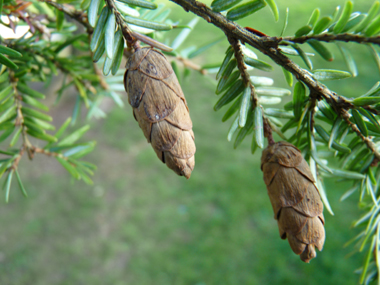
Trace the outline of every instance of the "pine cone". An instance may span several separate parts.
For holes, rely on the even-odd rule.
[[[149,47],[137,48],[127,62],[126,71],[124,77],[124,84],[130,104],[133,108],[133,114],[149,143],[151,143],[154,150],[161,161],[178,174],[189,178],[194,167],[195,162],[194,155],[196,150],[194,140],[194,134],[192,130],[192,123],[186,101],[176,76],[170,64],[162,53]]]
[[[261,159],[261,166],[264,176],[264,181],[267,186],[268,193],[278,225],[281,239],[287,239],[292,249],[303,261],[308,263],[311,259],[316,257],[315,247],[322,251],[325,239],[323,208],[318,189],[316,188],[315,181],[308,165],[302,156],[300,151],[293,145],[286,142],[279,142],[269,146],[263,151]]]

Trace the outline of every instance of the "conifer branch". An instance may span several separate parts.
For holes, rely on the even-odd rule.
[[[279,44],[281,42],[282,45],[287,43],[283,41],[290,41],[288,42],[298,43],[302,44],[312,39],[325,42],[341,41],[342,42],[354,42],[359,44],[370,43],[380,45],[380,36],[367,37],[363,35],[345,33],[343,34],[336,34],[324,33],[326,34],[311,35],[307,35],[299,37],[293,37],[295,36],[287,37],[265,37],[263,40],[268,43],[275,43]]]
[[[276,63],[289,71],[299,80],[305,83],[308,88],[326,100],[329,104],[337,106],[346,105],[350,106],[353,105],[346,100],[330,90],[324,85],[314,79],[311,73],[296,64],[286,56],[281,53],[277,41],[268,41],[266,37],[260,37],[250,32],[234,22],[227,19],[226,17],[219,13],[215,12],[203,3],[195,0],[170,0],[181,6],[187,11],[191,11],[219,28],[229,37],[234,38],[250,45],[269,57]]]
[[[342,118],[346,120],[346,116],[347,110],[356,108],[353,104],[345,98],[332,91],[313,77],[311,73],[296,64],[286,56],[280,52],[279,46],[280,38],[263,36],[259,36],[251,32],[232,21],[228,20],[225,16],[220,13],[215,12],[203,3],[195,0],[170,0],[183,7],[187,12],[190,11],[206,20],[209,23],[213,24],[224,32],[229,39],[239,40],[240,42],[248,44],[262,53],[268,56],[278,65],[283,67],[294,75],[296,79],[304,83],[309,89],[311,94],[317,98],[325,100]],[[369,149],[374,153],[377,158],[380,158],[380,154],[376,149],[375,145],[370,139],[365,137],[357,130],[351,125],[353,129],[364,141]],[[343,34],[339,39],[348,41],[350,38],[353,42],[355,37],[348,37]],[[365,109],[377,114],[377,111],[365,105]],[[361,37],[357,37],[357,41],[365,41]],[[377,42],[377,37],[372,37],[371,40]],[[292,37],[288,39],[294,39]]]

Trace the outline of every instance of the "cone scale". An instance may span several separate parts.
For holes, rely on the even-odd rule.
[[[267,187],[268,193],[274,212],[274,217],[277,221],[281,239],[287,239],[294,253],[300,256],[301,260],[308,263],[312,259],[316,257],[315,247],[320,251],[323,249],[325,238],[323,207],[319,192],[315,184],[314,178],[307,163],[298,149],[294,146],[286,142],[279,142],[268,146],[263,152],[261,159],[261,166],[264,176],[264,181]]]
[[[128,97],[129,102],[133,109],[133,113],[135,118],[143,132],[147,140],[152,146],[159,159],[175,172],[179,175],[189,178],[194,167],[195,162],[194,157],[196,149],[194,141],[194,134],[192,130],[192,123],[185,98],[176,76],[170,64],[162,53],[150,47],[138,47],[128,60],[124,77],[124,84]]]

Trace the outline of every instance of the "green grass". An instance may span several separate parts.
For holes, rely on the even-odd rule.
[[[0,284],[191,284],[357,284],[358,276],[352,272],[361,265],[364,256],[357,254],[347,257],[353,251],[352,247],[343,248],[343,244],[358,233],[357,229],[350,228],[352,222],[359,214],[356,195],[341,203],[338,199],[350,185],[332,180],[326,180],[326,188],[335,216],[326,213],[326,241],[324,250],[309,264],[304,264],[292,251],[287,242],[280,239],[259,166],[260,151],[250,156],[250,142],[245,140],[236,151],[226,139],[230,122],[221,124],[222,111],[215,113],[212,108],[218,98],[214,94],[214,85],[194,72],[183,87],[193,119],[197,148],[195,169],[189,180],[177,176],[159,161],[133,118],[130,106],[111,111],[107,119],[93,123],[94,128],[87,137],[98,139],[97,149],[88,158],[98,166],[93,186],[70,180],[69,175],[53,159],[37,156],[33,162],[21,160],[20,173],[27,180],[29,199],[23,198],[16,186],[12,187],[10,204],[0,206]],[[289,34],[294,33],[297,21],[306,23],[314,5],[312,1],[292,1]],[[241,23],[275,35],[282,27],[282,23],[272,27],[272,16],[268,9]],[[201,36],[193,34],[191,39],[199,39],[200,44],[220,35],[211,25],[201,20],[197,28],[202,32]],[[358,81],[358,91],[368,89],[378,75],[368,70]],[[199,58],[198,63],[221,60],[213,51]],[[286,86],[280,69],[276,67],[277,85]],[[347,85],[334,85],[341,92],[349,91],[353,83],[347,79]],[[365,63],[363,69],[371,62],[368,55],[356,54]],[[332,11],[333,4],[323,4],[322,15]],[[215,51],[224,52],[227,43],[216,46]],[[185,13],[185,22],[194,16]],[[174,12],[182,10],[171,3]],[[269,60],[260,54],[261,59]]]

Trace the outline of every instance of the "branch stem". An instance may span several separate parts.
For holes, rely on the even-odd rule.
[[[234,54],[237,61],[237,65],[239,70],[245,86],[250,88],[251,92],[252,109],[254,109],[258,104],[258,100],[256,92],[254,87],[250,80],[250,76],[247,71],[247,68],[244,62],[244,57],[242,53],[241,46],[238,40],[235,38],[227,35],[229,43],[230,43],[234,50]]]
[[[173,58],[180,62],[186,67],[200,72],[201,74],[205,75],[207,74],[207,70],[203,69],[202,68],[201,66],[196,64],[189,60],[180,56],[175,57]]]
[[[136,41],[137,40],[133,37],[133,33],[126,23],[123,17],[120,13],[117,8],[114,0],[106,0],[106,3],[108,7],[115,16],[116,20],[116,21],[118,25],[122,31],[123,35],[129,46],[132,46]]]
[[[356,125],[350,121],[350,117],[349,113],[345,110],[341,110],[341,116],[344,120],[351,128],[362,140],[367,146],[375,156],[377,160],[380,160],[380,154],[374,142],[368,137],[364,136]]]
[[[275,140],[273,139],[272,130],[272,129],[269,122],[268,123],[268,119],[264,117],[263,119],[264,127],[264,135],[267,139],[269,145],[271,145],[275,144]]]
[[[38,0],[54,7],[60,11],[61,11],[71,18],[74,19],[84,26],[86,27],[88,33],[92,35],[93,29],[91,26],[88,21],[87,16],[84,12],[77,10],[72,6],[67,4],[61,4],[54,2],[50,0]]]
[[[338,41],[345,42],[353,42],[361,44],[366,43],[370,43],[380,45],[380,36],[367,37],[363,35],[351,34],[347,33],[341,34],[334,34],[324,33],[326,34],[311,35],[307,35],[299,37],[284,37],[280,38],[272,37],[268,37],[264,39],[267,42],[272,44],[277,43],[277,44],[283,41],[290,41],[290,42],[302,44],[306,42],[311,39],[326,42]]]

